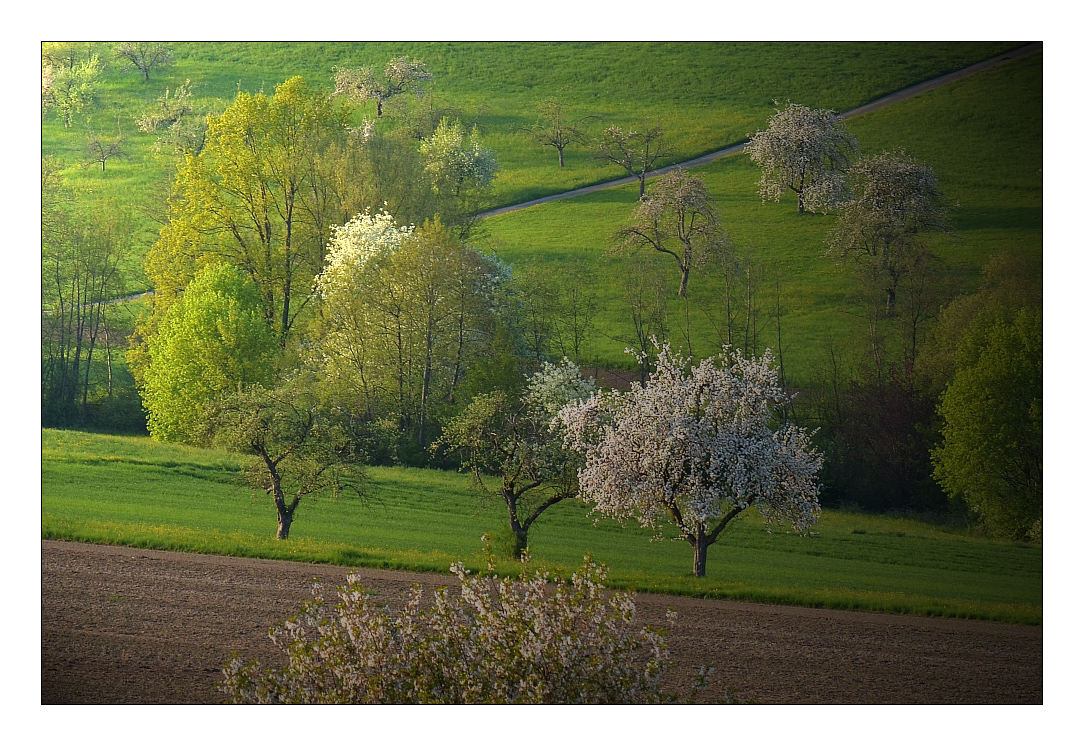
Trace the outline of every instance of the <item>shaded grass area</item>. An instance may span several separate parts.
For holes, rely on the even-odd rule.
[[[901,148],[933,167],[954,210],[955,235],[931,242],[939,261],[943,300],[976,290],[984,262],[1000,251],[1022,252],[1040,261],[1042,246],[1042,55],[1034,55],[849,121],[848,125],[866,154]],[[762,265],[764,275],[758,292],[762,315],[754,351],[777,346],[775,325],[776,277],[779,281],[783,351],[791,373],[803,378],[818,364],[830,340],[846,346],[863,339],[865,321],[854,299],[856,287],[849,270],[824,258],[825,238],[835,219],[833,215],[797,214],[794,196],[763,205],[757,197],[758,168],[741,153],[695,170],[706,182],[739,255]],[[676,294],[679,273],[670,258],[644,251],[627,259],[608,255],[616,231],[629,219],[637,198],[636,186],[622,187],[489,218],[484,222],[492,250],[518,268],[542,265],[557,276],[571,272],[570,261],[582,257],[598,263],[597,291],[602,301],[598,334],[588,343],[586,359],[610,367],[632,368],[632,359],[624,353],[632,332],[629,309],[620,288],[627,262],[645,262],[665,273]],[[674,297],[668,307],[669,336],[700,357],[718,350],[723,292],[719,272],[707,267],[691,275],[688,323],[685,303]]]
[[[484,568],[481,535],[504,532],[503,513],[498,503],[482,500],[466,474],[403,468],[374,468],[371,502],[322,499],[301,505],[289,541],[274,541],[274,510],[265,497],[256,498],[235,482],[241,465],[236,456],[223,452],[153,442],[149,439],[42,429],[42,537],[193,552],[362,566],[445,572],[455,559],[476,570]],[[666,539],[651,543],[653,532],[608,521],[594,525],[583,503],[571,502],[555,506],[532,528],[530,544],[535,563],[568,575],[588,552],[611,568],[611,586],[642,591],[845,609],[858,609],[1039,624],[1042,620],[1042,550],[1033,546],[997,541],[910,520],[826,511],[811,537],[776,529],[770,534],[757,513],[741,516],[709,551],[708,576],[698,579],[691,576],[692,553],[687,544]],[[517,564],[503,560],[498,569],[515,574]]]

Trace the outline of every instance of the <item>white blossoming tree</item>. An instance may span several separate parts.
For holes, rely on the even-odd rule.
[[[705,576],[707,551],[731,520],[753,506],[771,523],[789,524],[802,532],[819,517],[817,472],[822,460],[803,429],[790,425],[774,428],[773,408],[789,399],[779,384],[770,350],[760,358],[745,359],[731,347],[685,372],[692,362],[672,354],[668,344],[658,345],[658,362],[647,383],[628,392],[605,393],[565,406],[556,418],[566,429],[566,445],[584,454],[586,463],[579,473],[580,497],[594,504],[593,512],[622,521],[634,517],[645,527],[658,527],[661,517],[672,521],[694,551],[693,574]]]
[[[527,550],[528,530],[548,508],[578,493],[577,469],[581,463],[580,455],[563,447],[562,432],[550,427],[551,421],[567,403],[591,396],[596,390],[594,382],[581,378],[578,366],[566,359],[559,364],[545,363],[542,369],[531,377],[522,396],[512,397],[499,391],[477,396],[460,415],[448,423],[435,447],[447,447],[460,455],[462,468],[471,470],[479,486],[488,492],[486,476],[498,475],[499,485],[495,491],[506,505],[513,542],[510,554],[520,556]]]
[[[384,103],[390,99],[403,93],[410,92],[420,96],[423,90],[421,84],[431,82],[434,77],[420,60],[412,60],[405,56],[391,59],[380,74],[369,67],[347,68],[335,68],[335,94],[345,95],[354,102],[361,103],[371,100],[376,101],[376,114],[378,118],[382,116]]]
[[[566,584],[543,570],[529,576],[525,568],[518,579],[501,579],[495,572],[492,557],[486,574],[472,575],[458,562],[450,569],[460,584],[457,592],[438,588],[431,604],[416,585],[402,611],[376,604],[355,574],[327,600],[320,585],[298,614],[270,632],[273,643],[290,659],[282,669],[263,669],[258,661],[244,663],[236,656],[226,664],[221,689],[232,704],[627,704],[675,702],[678,695],[664,691],[662,678],[671,663],[663,629],[637,625],[634,595],[605,589],[606,568],[587,559]],[[712,669],[704,666],[692,685],[694,693],[705,685]],[[670,611],[667,622],[673,624],[677,616]]]
[[[795,191],[798,198],[798,213],[803,213],[806,209],[826,211],[841,203],[847,196],[844,172],[858,151],[857,139],[847,132],[833,111],[825,109],[814,110],[799,104],[790,104],[769,119],[768,128],[753,134],[745,150],[763,171],[758,190],[762,200],[778,201],[787,190]]]

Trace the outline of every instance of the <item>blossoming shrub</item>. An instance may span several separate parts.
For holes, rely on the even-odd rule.
[[[415,586],[404,608],[398,613],[372,602],[353,573],[336,592],[337,602],[326,601],[319,586],[299,614],[271,632],[272,639],[290,658],[284,669],[260,671],[258,662],[243,663],[235,657],[225,667],[224,693],[234,703],[444,703],[655,703],[675,699],[661,691],[661,677],[669,663],[663,630],[635,625],[635,605],[632,593],[604,593],[606,569],[588,557],[569,583],[553,582],[546,571],[522,572],[517,580],[498,578],[491,559],[487,575],[473,576],[458,562],[450,568],[461,584],[458,596],[442,588],[435,592],[433,606],[424,605],[422,588]],[[697,684],[703,686],[706,675],[703,669]]]

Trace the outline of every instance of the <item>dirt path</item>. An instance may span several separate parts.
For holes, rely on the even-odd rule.
[[[1034,42],[945,75],[911,86],[878,99],[839,115],[839,119],[848,119],[926,92],[969,76],[1041,51],[1043,42]],[[557,200],[580,196],[601,190],[636,182],[638,178],[630,176],[612,181],[588,186],[514,205],[499,208],[477,215],[480,219],[518,210]],[[748,141],[743,141],[726,148],[686,161],[649,172],[646,178],[650,179],[680,168],[690,168],[702,165],[743,151]]]
[[[313,577],[334,585],[344,581],[346,569],[287,562],[230,558],[42,540],[42,703],[216,703],[221,666],[232,652],[273,662],[278,654],[266,637],[267,628],[291,615],[308,595]],[[1042,703],[1042,627],[797,608],[643,594],[636,599],[642,620],[662,623],[668,606],[678,610],[678,623],[668,638],[676,663],[674,681],[687,683],[702,661],[718,667],[705,699],[715,702],[727,686],[739,689],[741,698],[760,703]],[[452,576],[361,569],[365,585],[394,607],[413,582],[429,589],[455,581]]]

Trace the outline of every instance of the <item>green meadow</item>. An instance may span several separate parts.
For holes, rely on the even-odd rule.
[[[42,122],[42,151],[66,162],[65,177],[85,202],[111,197],[135,211],[142,227],[126,267],[129,292],[147,289],[141,259],[156,238],[170,165],[152,152],[155,135],[137,132],[133,120],[167,89],[192,80],[199,109],[222,110],[239,91],[269,90],[294,74],[330,88],[334,66],[381,65],[398,54],[423,59],[435,77],[428,89],[482,131],[484,144],[496,150],[501,171],[486,207],[503,206],[625,175],[594,160],[589,146],[571,146],[560,170],[555,151],[533,144],[527,134],[540,100],[557,94],[594,135],[607,123],[631,127],[660,122],[674,150],[670,163],[720,149],[763,127],[777,101],[844,110],[1010,49],[1019,43],[647,44],[328,44],[188,43],[175,45],[176,65],[145,83],[138,74],[109,70],[97,108],[69,131],[53,118]],[[457,559],[476,569],[484,567],[481,536],[508,531],[503,506],[482,498],[468,475],[434,470],[373,467],[370,501],[318,499],[302,505],[288,541],[274,540],[275,516],[269,501],[239,486],[237,455],[120,436],[42,429],[42,537],[207,553],[443,572]],[[554,507],[531,529],[532,562],[567,573],[589,552],[609,566],[614,587],[696,596],[1038,624],[1042,623],[1042,547],[991,539],[966,529],[891,517],[825,510],[811,537],[767,528],[753,511],[736,520],[709,551],[706,578],[693,578],[690,546],[636,526],[593,521],[585,504],[571,501]],[[952,204],[955,233],[934,244],[946,299],[976,289],[986,259],[1008,249],[1042,262],[1042,54],[1036,54],[847,122],[865,154],[901,148],[932,166]],[[739,154],[696,169],[709,187],[738,255],[761,266],[759,350],[777,346],[776,305],[788,378],[800,386],[812,377],[830,343],[854,350],[863,346],[863,323],[849,272],[823,257],[832,216],[796,213],[794,197],[763,205],[757,195],[758,169]],[[621,282],[632,260],[654,265],[676,291],[679,275],[667,256],[618,257],[607,253],[638,198],[635,184],[481,220],[475,242],[522,272],[535,267],[562,279],[586,260],[596,271],[595,291],[602,303],[581,363],[628,369],[631,327]],[[668,337],[697,358],[718,352],[722,281],[717,270],[693,270],[688,303],[673,297],[668,306]],[[82,150],[87,130],[115,132],[127,135],[129,158],[84,169]],[[111,374],[118,387],[136,395],[120,350],[114,349]],[[119,308],[119,327],[130,329],[141,302]]]
[[[469,476],[453,472],[400,468],[373,468],[370,501],[322,499],[302,504],[289,541],[274,540],[274,510],[265,496],[257,498],[236,482],[240,461],[230,453],[153,442],[148,438],[42,430],[42,537],[183,551],[337,564],[443,572],[457,559],[477,570],[485,567],[482,534],[501,534],[502,507],[481,497]],[[617,588],[715,598],[1038,624],[1042,621],[1042,549],[980,537],[961,530],[904,519],[825,511],[812,536],[801,536],[779,529],[769,532],[760,516],[751,511],[735,522],[709,551],[707,575],[699,580],[691,575],[692,552],[687,544],[665,537],[655,542],[651,531],[607,521],[596,526],[584,503],[558,504],[534,526],[529,540],[534,563],[568,574],[588,552],[611,568],[610,584]],[[512,561],[499,564],[501,572],[515,573]]]
[[[1040,262],[1042,245],[1042,56],[1033,55],[847,122],[866,154],[901,148],[933,167],[954,210],[954,235],[936,240],[935,251],[941,261],[940,276],[947,296],[974,291],[985,259],[1001,251],[1022,252]],[[775,320],[768,318],[776,303],[775,277],[780,279],[781,334],[785,359],[800,376],[816,364],[829,340],[844,341],[861,336],[864,322],[849,292],[853,283],[849,271],[824,258],[825,236],[835,219],[832,215],[797,214],[794,198],[762,204],[757,195],[758,167],[741,153],[693,170],[707,183],[738,254],[763,264],[765,281],[762,286],[763,331],[758,347],[776,346]],[[543,265],[557,275],[569,273],[571,260],[584,258],[598,262],[598,294],[602,301],[600,332],[589,343],[586,358],[605,366],[630,368],[632,359],[624,353],[630,331],[628,306],[621,294],[619,280],[628,258],[607,255],[615,232],[628,220],[638,197],[635,184],[496,216],[483,221],[490,247],[517,269]],[[708,269],[690,276],[689,337],[695,358],[710,354],[720,346],[716,326],[723,297],[719,276]],[[671,339],[686,339],[686,304],[675,298],[667,308]],[[677,290],[678,274],[672,258],[646,252],[638,259],[654,263]]]

